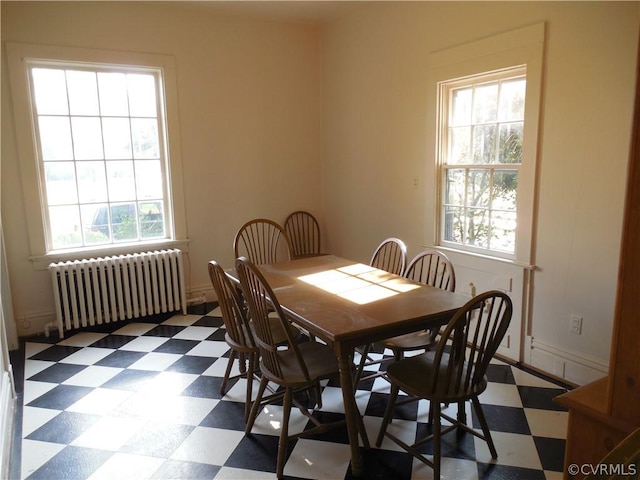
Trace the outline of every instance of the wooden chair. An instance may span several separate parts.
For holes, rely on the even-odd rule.
[[[314,405],[321,405],[320,381],[339,375],[338,362],[333,352],[327,345],[315,342],[297,343],[294,330],[287,319],[273,291],[255,265],[246,258],[242,257],[236,260],[236,268],[254,327],[255,340],[260,352],[260,368],[262,375],[257,397],[253,404],[246,427],[245,434],[250,434],[256,418],[262,406],[283,399],[283,416],[277,456],[277,477],[282,478],[289,439],[317,434],[335,426],[344,424],[344,421],[322,424],[314,417],[307,407],[298,400],[300,394],[305,392]],[[294,404],[314,423],[313,427],[289,437],[288,428],[291,408]],[[270,311],[274,311],[281,330],[286,334],[287,342],[278,344],[274,341],[275,333],[269,315]],[[264,393],[269,381],[281,387],[278,393],[264,398]]]
[[[441,436],[453,430],[460,428],[486,441],[493,459],[498,457],[478,396],[487,388],[486,370],[508,328],[512,314],[512,302],[505,293],[497,291],[489,291],[474,297],[456,313],[441,334],[435,350],[392,363],[387,369],[387,377],[391,384],[390,396],[376,443],[379,448],[385,435],[412,455],[434,469],[434,479],[440,479],[441,447]],[[421,399],[429,400],[433,419],[433,433],[409,445],[387,431],[395,407]],[[481,434],[466,425],[463,403],[470,399],[482,430]],[[440,411],[443,403],[458,403],[458,418],[453,418]],[[428,460],[418,448],[429,441],[433,441],[433,461]],[[408,399],[397,402],[400,389],[409,395]],[[442,429],[441,418],[448,420],[452,424]]]
[[[290,260],[292,251],[290,241],[283,227],[269,219],[260,218],[254,219],[244,224],[238,231],[235,236],[233,244],[235,258],[242,256],[246,256],[255,264],[259,264],[274,263],[280,261]]]
[[[208,265],[209,275],[218,299],[218,302],[225,328],[225,340],[231,350],[223,380],[220,386],[220,394],[225,395],[227,386],[229,380],[236,377],[229,376],[234,362],[237,357],[239,362],[240,377],[244,377],[247,381],[245,404],[245,422],[248,418],[252,395],[253,378],[258,366],[259,350],[253,338],[252,325],[247,316],[246,306],[237,289],[231,282],[220,265],[215,261],[210,261]],[[274,335],[274,341],[278,344],[285,342],[286,338],[285,332],[280,328],[279,322],[274,319],[270,319]],[[294,330],[293,334],[296,339],[300,337],[299,331]]]
[[[220,388],[220,394],[225,395],[226,387],[230,378],[230,374],[235,358],[239,357],[240,375],[245,377],[247,382],[245,405],[245,422],[248,418],[252,394],[253,374],[257,366],[258,349],[255,343],[249,325],[242,299],[236,289],[231,283],[221,266],[215,261],[210,261],[208,265],[209,275],[218,299],[219,306],[225,327],[225,340],[231,350],[225,373]],[[248,359],[248,368],[246,363]]]
[[[375,250],[370,262],[370,265],[376,268],[399,275],[403,275],[406,263],[407,249],[403,241],[397,238],[387,238]]]
[[[392,237],[386,239],[376,248],[370,262],[370,266],[398,275],[403,275],[406,263],[406,246],[402,240]],[[354,387],[357,388],[358,383],[364,379],[369,379],[381,375],[381,373],[376,373],[362,378],[364,370],[367,366],[374,365],[382,362],[381,361],[372,359],[369,354],[374,344],[369,344],[356,349],[360,355],[360,359],[354,378]]]
[[[284,228],[290,240],[294,258],[299,258],[307,256],[311,256],[320,255],[321,242],[319,225],[316,219],[311,213],[304,211],[296,211],[287,216],[284,223]]]
[[[455,273],[453,265],[445,254],[434,250],[425,250],[412,259],[404,274],[405,277],[415,281],[451,292],[455,291]],[[434,329],[417,332],[386,339],[383,343],[385,347],[391,349],[394,353],[395,360],[400,360],[406,351],[426,350],[435,344],[438,331]]]

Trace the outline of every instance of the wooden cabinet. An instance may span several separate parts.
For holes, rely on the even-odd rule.
[[[569,409],[569,416],[565,462],[565,479],[584,478],[581,474],[574,476],[568,473],[568,465],[596,464],[617,444],[640,425],[640,132],[640,52],[639,48],[635,105],[628,170],[627,188],[616,306],[612,339],[609,376],[576,389],[557,398],[557,402]]]

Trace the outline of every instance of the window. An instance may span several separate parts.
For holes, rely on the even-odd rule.
[[[81,66],[50,65],[29,61],[34,124],[37,134],[37,150],[40,169],[40,184],[48,227],[48,251],[124,242],[133,242],[166,237],[164,194],[165,171],[163,106],[161,102],[162,76],[159,70],[129,70],[114,68],[105,69],[91,65]]]
[[[174,59],[168,56],[18,44],[7,44],[7,53],[13,98],[26,209],[34,260],[46,264],[54,258],[76,258],[80,252],[91,250],[92,254],[106,254],[185,244],[186,237],[179,144]]]
[[[545,28],[544,24],[540,23],[429,54],[428,89],[428,109],[427,142],[435,147],[427,160],[428,178],[434,178],[426,201],[427,215],[434,220],[426,223],[426,245],[436,245],[456,255],[460,254],[530,266],[533,259],[536,194],[537,149]]]
[[[439,93],[446,111],[441,126],[442,145],[441,174],[442,181],[441,216],[441,241],[443,245],[457,246],[476,251],[510,255],[515,254],[519,171],[522,164],[522,154],[526,84],[526,71],[523,67],[500,72],[484,74],[465,79],[441,83]]]

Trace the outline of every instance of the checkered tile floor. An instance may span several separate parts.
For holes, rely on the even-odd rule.
[[[87,330],[68,333],[65,339],[33,339],[25,343],[21,421],[17,436],[15,479],[275,479],[280,408],[273,405],[259,415],[251,436],[244,436],[243,408],[244,380],[235,380],[226,396],[218,394],[228,355],[222,321],[216,308],[208,311],[201,305],[185,316],[178,314],[150,324],[144,321],[112,325],[112,331]],[[492,462],[485,443],[469,434],[444,436],[442,477],[458,480],[487,479],[562,479],[567,413],[551,401],[566,389],[510,365],[496,361],[489,369],[489,388],[480,396],[500,457]],[[318,436],[290,442],[290,454],[284,470],[286,479],[350,479],[348,439],[342,428]],[[363,451],[365,478],[388,479],[432,479],[432,470],[402,451],[387,438],[380,448]],[[356,397],[370,440],[374,443],[388,395],[388,383],[380,378],[360,384]],[[427,405],[421,402],[416,409],[393,421],[390,427],[398,436],[411,437],[426,427]],[[344,415],[338,382],[329,382],[323,389],[322,419],[334,420]],[[294,409],[289,432],[300,431],[307,420]]]

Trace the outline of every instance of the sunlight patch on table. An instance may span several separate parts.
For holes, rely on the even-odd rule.
[[[358,304],[366,304],[412,290],[419,287],[389,273],[364,264],[356,264],[336,269],[332,269],[299,277],[299,280]]]

